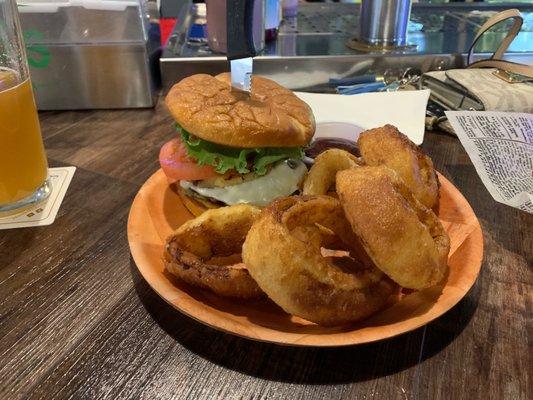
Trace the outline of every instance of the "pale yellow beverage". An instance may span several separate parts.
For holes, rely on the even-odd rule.
[[[20,82],[15,72],[0,68],[0,207],[12,204],[33,196],[43,185],[47,177],[47,163],[35,104],[32,91],[31,83],[29,79]]]

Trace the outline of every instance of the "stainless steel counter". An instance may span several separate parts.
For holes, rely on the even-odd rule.
[[[493,13],[514,5],[470,4],[445,5],[413,4],[408,36],[410,46],[400,51],[386,52],[364,52],[351,49],[345,44],[356,35],[360,7],[354,4],[332,3],[310,3],[300,5],[298,17],[283,22],[277,41],[268,44],[256,61],[254,67],[255,73],[267,76],[292,89],[323,90],[329,78],[347,77],[371,72],[382,73],[387,70],[398,70],[414,67],[424,71],[464,66],[464,56],[478,29]],[[160,60],[164,87],[186,76],[196,73],[218,73],[229,69],[224,55],[212,53],[206,44],[193,43],[188,40],[188,33],[192,23],[201,23],[205,18],[205,5],[199,4],[185,7],[180,19],[184,23],[177,25]],[[522,12],[525,20],[522,31],[518,36],[506,56],[510,60],[531,64],[533,59],[533,5],[516,4]],[[501,26],[494,31],[485,35],[477,47],[480,59],[486,57],[493,52],[505,33]]]

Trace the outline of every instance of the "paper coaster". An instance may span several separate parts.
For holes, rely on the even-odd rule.
[[[39,226],[44,226],[52,224],[55,220],[57,214],[75,171],[77,167],[61,167],[57,168],[49,168],[49,176],[52,188],[51,192],[48,199],[23,213],[5,217],[0,219],[0,230],[5,229]]]

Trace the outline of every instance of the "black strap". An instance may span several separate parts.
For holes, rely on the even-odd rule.
[[[230,60],[256,56],[253,38],[253,18],[254,0],[226,0],[227,36],[227,59]]]

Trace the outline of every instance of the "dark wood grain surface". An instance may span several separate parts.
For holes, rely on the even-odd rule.
[[[180,314],[159,298],[142,279],[130,257],[126,235],[126,222],[130,203],[142,183],[158,168],[157,157],[160,145],[171,137],[174,127],[161,102],[155,110],[144,110],[42,113],[41,124],[51,166],[74,165],[78,168],[55,223],[51,226],[0,231],[0,399],[28,398],[238,399],[531,399],[531,270],[533,250],[533,216],[495,202],[482,184],[457,138],[428,132],[424,145],[439,170],[463,192],[480,220],[484,232],[485,252],[481,275],[473,289],[455,308],[434,322],[411,333],[379,343],[336,349],[290,348],[253,342],[212,330]]]

